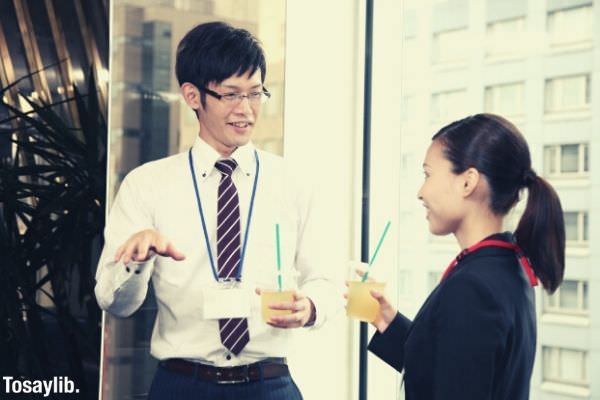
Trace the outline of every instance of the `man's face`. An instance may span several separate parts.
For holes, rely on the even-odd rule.
[[[200,137],[222,154],[230,154],[238,147],[248,143],[259,115],[261,106],[260,102],[251,102],[247,97],[239,101],[228,102],[223,99],[221,100],[209,95],[205,95],[205,105],[200,105],[199,109]],[[207,89],[211,90],[221,95],[236,93],[246,94],[262,91],[261,72],[258,68],[254,75],[246,74],[239,76],[232,76],[226,79],[219,84],[212,82],[207,85]]]

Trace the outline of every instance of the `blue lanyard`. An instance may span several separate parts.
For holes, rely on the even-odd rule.
[[[215,266],[204,216],[199,191],[194,166],[193,162],[192,149],[190,148],[188,155],[190,169],[194,186],[196,199],[202,224],[204,236],[213,275],[216,281],[219,281],[217,270]],[[256,150],[254,150],[256,169],[251,198],[247,221],[241,255],[240,258],[240,264],[236,276],[236,281],[240,280],[244,262],[248,237],[252,215],[259,174],[259,169],[260,165],[258,155]]]

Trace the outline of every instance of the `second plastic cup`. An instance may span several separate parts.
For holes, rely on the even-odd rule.
[[[262,318],[264,322],[268,322],[272,316],[279,315],[291,314],[293,312],[290,310],[276,310],[269,308],[269,305],[276,303],[283,302],[293,302],[294,298],[293,295],[295,291],[289,290],[284,291],[270,290],[261,290],[261,298]]]
[[[378,282],[369,282],[351,281],[348,282],[349,288],[348,292],[347,315],[353,318],[366,322],[373,322],[379,313],[379,304],[376,299],[371,296],[370,291],[373,290],[383,292],[386,283]]]

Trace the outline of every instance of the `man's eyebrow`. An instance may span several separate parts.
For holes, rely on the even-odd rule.
[[[236,90],[240,90],[241,89],[240,87],[236,85],[232,85],[222,84],[221,86],[225,88]],[[253,86],[249,89],[256,89],[262,87],[262,84],[257,84]]]

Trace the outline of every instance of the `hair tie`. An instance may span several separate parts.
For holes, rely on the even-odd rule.
[[[538,177],[536,173],[531,169],[530,169],[524,173],[523,178],[523,182],[524,186],[528,187],[531,186],[532,183],[536,181]]]

